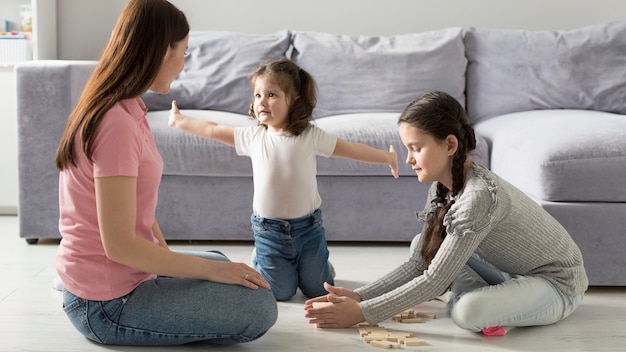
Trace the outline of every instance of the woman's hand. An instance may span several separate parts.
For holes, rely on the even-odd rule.
[[[270,290],[270,284],[265,280],[261,274],[251,267],[244,263],[240,263],[216,261],[211,261],[212,269],[208,279],[209,281],[223,283],[240,285],[252,289],[256,289],[260,287]]]
[[[309,324],[315,324],[319,328],[343,328],[352,326],[365,320],[359,304],[362,299],[359,294],[351,290],[345,288],[333,286],[325,282],[324,287],[330,293],[326,295],[307,300],[305,303],[305,318],[309,318]],[[323,301],[326,304],[315,304]]]

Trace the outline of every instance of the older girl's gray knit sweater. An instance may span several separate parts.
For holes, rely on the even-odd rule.
[[[495,174],[479,165],[472,163],[463,191],[444,217],[447,235],[427,271],[417,249],[410,259],[390,273],[372,283],[355,290],[364,300],[359,304],[368,323],[378,323],[402,311],[441,295],[452,282],[474,252],[502,271],[515,275],[535,276],[545,278],[565,294],[576,295],[586,291],[588,284],[581,252],[567,232],[555,219],[525,194]],[[432,184],[425,209],[417,215],[420,220],[425,221],[436,205],[434,204],[436,185]]]

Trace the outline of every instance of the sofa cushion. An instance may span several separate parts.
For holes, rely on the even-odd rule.
[[[476,122],[495,116],[515,112],[542,109],[585,109],[626,114],[626,21],[618,21],[570,30],[554,31],[535,31],[500,29],[485,29],[471,28],[467,30],[464,40],[468,60],[467,77],[467,109],[471,119]]]
[[[316,125],[326,131],[348,141],[362,143],[378,149],[388,150],[392,143],[398,155],[399,171],[400,176],[415,176],[414,171],[405,163],[407,152],[399,137],[397,121],[399,113],[359,113],[355,114],[336,115],[315,119]],[[356,176],[389,175],[389,169],[385,166],[364,163],[347,159],[335,158],[318,158],[318,175],[347,175]],[[477,136],[477,146],[471,155],[471,159],[483,165],[489,167],[489,155],[488,144],[483,137]]]
[[[167,125],[169,111],[148,112],[148,118],[155,141],[164,161],[163,175],[215,176],[241,176],[250,177],[252,173],[250,158],[236,155],[234,148],[220,143],[191,135]],[[348,141],[363,143],[381,149],[388,150],[390,144],[393,144],[398,154],[400,176],[414,176],[414,172],[404,163],[406,152],[399,137],[397,126],[398,113],[362,113],[330,116],[314,120],[315,124],[324,130]],[[390,176],[389,168],[383,165],[375,165],[354,161],[347,159],[318,157],[318,176]],[[206,110],[184,110],[183,113],[196,117],[213,121],[220,124],[236,126],[256,125],[256,121],[246,115]],[[488,167],[488,144],[483,138],[478,138],[478,147],[471,158]]]
[[[172,99],[176,99],[180,109],[192,109],[215,110],[247,114],[252,96],[252,91],[247,80],[248,76],[260,63],[285,57],[287,51],[290,45],[290,38],[289,31],[285,30],[272,34],[248,34],[232,32],[204,31],[191,31],[189,36],[188,53],[185,59],[185,67],[171,85],[170,93],[162,95],[149,91],[142,97],[149,110],[170,110]]]
[[[164,161],[163,175],[212,176],[251,176],[251,164],[248,158],[236,156],[235,148],[214,141],[189,134],[168,125],[169,111],[154,111],[148,113],[148,119],[155,142]],[[207,110],[180,110],[184,114],[198,118],[210,120],[219,124],[237,126],[256,125],[257,121],[247,115]]]
[[[400,176],[414,175],[413,171],[403,162],[405,155],[405,150],[399,137],[397,123],[399,113],[359,113],[355,114],[334,115],[316,119],[314,123],[323,130],[348,141],[362,143],[378,149],[388,150],[392,143],[398,154],[399,172]],[[318,175],[333,176],[383,176],[390,175],[389,167],[384,165],[370,164],[342,158],[328,158],[318,157]]]
[[[317,105],[315,113],[316,117],[359,112],[400,112],[412,101],[428,91],[437,90],[445,91],[457,99],[461,104],[465,104],[465,75],[466,63],[461,28],[451,28],[420,33],[389,36],[352,36],[302,31],[292,31],[293,52],[290,58],[313,76],[319,88]]]
[[[556,202],[626,202],[626,189],[623,185],[623,178],[626,173],[626,116],[603,112],[576,110],[537,110],[507,114],[483,121],[475,125],[476,132],[486,138],[491,148],[491,169],[526,193],[540,200]]]

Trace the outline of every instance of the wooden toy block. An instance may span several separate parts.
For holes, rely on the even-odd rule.
[[[408,337],[412,336],[412,333],[408,332],[398,331],[389,331],[391,332],[387,332],[387,336],[404,337]]]
[[[320,308],[332,305],[334,303],[328,302],[313,302],[312,304],[313,308]]]
[[[401,349],[401,344],[398,342],[391,342],[391,348],[394,349]]]
[[[360,326],[358,327],[359,335],[362,337],[369,334],[370,333],[368,329],[364,327]]]
[[[425,340],[413,337],[413,333],[405,331],[389,331],[385,328],[377,325],[359,324],[358,329],[360,335],[363,339],[363,341],[376,347],[387,349],[401,349],[403,343],[407,346],[418,346],[427,344]]]
[[[401,339],[401,341],[400,342],[404,344],[406,346],[420,346],[427,345],[426,341],[422,339],[413,337],[409,338]]]
[[[420,318],[435,319],[436,315],[433,313],[416,312],[412,309],[409,309],[397,314],[393,316],[392,320],[404,323],[418,323],[422,322]]]
[[[373,346],[386,349],[391,349],[393,345],[392,344],[391,342],[383,340],[374,340],[369,343]]]
[[[402,319],[398,322],[405,323],[420,323],[422,322],[421,318],[405,318],[407,319]]]
[[[405,332],[388,332],[386,336],[387,336],[386,339],[388,341],[397,342],[401,339],[402,339],[414,336],[411,334],[413,333]]]
[[[384,334],[371,334],[363,336],[363,340],[367,343],[371,343],[372,341],[379,340],[379,341],[386,340],[387,336]]]
[[[418,312],[415,312],[415,317],[431,319],[435,319],[436,318],[436,314],[434,313]]]
[[[359,324],[357,328],[358,328],[359,335],[363,337],[363,336],[374,333],[377,334],[386,334],[387,330],[384,328],[377,325]]]
[[[368,331],[371,334],[380,334],[385,335],[387,334],[387,330],[385,328],[379,327],[375,327],[368,329]]]

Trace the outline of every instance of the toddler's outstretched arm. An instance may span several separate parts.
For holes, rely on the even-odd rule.
[[[169,126],[175,127],[183,131],[202,137],[220,142],[234,147],[234,127],[221,125],[211,121],[194,118],[180,113],[175,100],[173,100],[168,122]]]
[[[378,149],[359,143],[354,143],[338,138],[336,146],[332,156],[351,159],[358,161],[376,164],[386,164],[390,167],[392,175],[396,178],[398,178],[398,167],[397,154],[393,145],[390,145],[388,152],[383,150]]]

